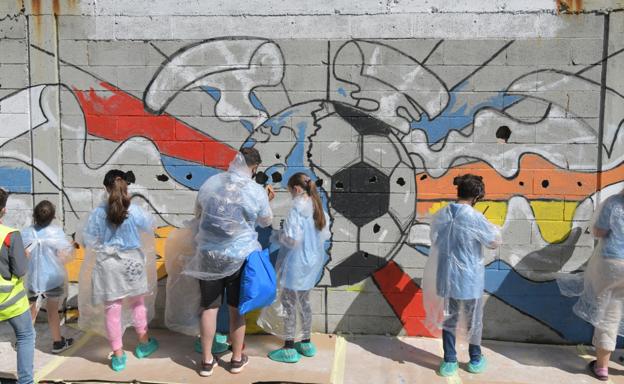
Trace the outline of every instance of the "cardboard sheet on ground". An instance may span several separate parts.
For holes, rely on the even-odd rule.
[[[94,335],[85,343],[78,349],[72,351],[72,357],[65,357],[58,367],[41,377],[42,382],[62,381],[66,382],[79,381],[131,382],[158,383],[206,383],[207,379],[199,376],[197,371],[201,356],[193,350],[194,338],[164,330],[150,330],[152,336],[156,337],[160,344],[160,349],[147,359],[138,360],[131,352],[136,344],[136,337],[130,328],[124,338],[124,348],[128,356],[127,369],[118,373],[111,370],[108,365],[107,355],[109,351],[108,343],[104,338]],[[334,348],[336,337],[329,335],[314,335],[313,340],[318,348],[318,354],[313,358],[303,358],[299,363],[290,365],[271,361],[266,357],[268,352],[280,346],[282,342],[274,336],[247,336],[245,353],[250,357],[250,362],[242,373],[235,375],[227,371],[231,354],[225,354],[219,358],[219,366],[215,370],[210,380],[221,384],[236,383],[274,382],[303,383],[329,383],[334,359]]]

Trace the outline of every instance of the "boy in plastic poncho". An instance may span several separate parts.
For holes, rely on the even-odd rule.
[[[201,320],[202,362],[199,374],[203,376],[210,376],[217,361],[211,354],[213,339],[216,333],[217,313],[227,294],[230,318],[230,337],[232,341],[232,352],[230,372],[239,373],[248,362],[248,357],[242,353],[245,331],[245,318],[238,312],[242,268],[247,257],[254,252],[261,251],[255,226],[267,227],[271,224],[273,216],[269,203],[275,195],[270,185],[264,188],[252,180],[261,162],[260,153],[255,148],[242,148],[230,165],[228,171],[214,176],[207,180],[200,189],[197,199],[199,218],[199,226],[196,238],[197,248],[196,254],[186,264],[183,273],[199,279],[200,285],[202,315]]]
[[[29,258],[29,271],[27,277],[27,286],[33,322],[36,320],[40,306],[40,300],[45,299],[48,323],[53,342],[52,353],[57,354],[69,348],[73,343],[73,339],[62,337],[60,325],[61,321],[58,311],[61,300],[65,294],[66,274],[65,265],[73,255],[75,247],[70,242],[60,226],[51,224],[55,218],[55,207],[49,200],[43,200],[35,206],[33,214],[34,225],[25,228],[22,232],[23,239]]]
[[[440,365],[439,374],[443,376],[450,376],[456,373],[458,366],[455,345],[458,330],[465,331],[469,340],[469,349],[470,361],[467,369],[472,373],[484,372],[486,361],[482,355],[480,347],[482,330],[484,275],[483,246],[493,249],[499,246],[501,242],[500,230],[472,207],[485,196],[485,186],[480,176],[468,174],[454,178],[454,183],[457,187],[458,199],[456,203],[452,203],[440,210],[434,217],[431,224],[431,251],[426,265],[422,284],[427,326],[435,332],[442,328],[444,359]]]

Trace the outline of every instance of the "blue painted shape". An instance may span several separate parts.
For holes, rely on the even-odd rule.
[[[268,112],[264,105],[261,102],[255,93],[255,92],[251,91],[249,95],[249,99],[251,103],[256,109],[266,113],[268,114]]]
[[[2,166],[0,169],[0,186],[9,192],[18,193],[33,193],[32,182],[32,171],[28,168],[10,167]]]
[[[161,155],[161,161],[167,173],[177,182],[193,190],[198,190],[205,181],[210,177],[223,171],[222,170],[192,162],[164,155]],[[192,178],[188,179],[188,175],[192,175]]]
[[[347,97],[347,93],[345,89],[343,87],[339,87],[337,90],[338,94],[339,94],[344,97]]]
[[[449,91],[449,101],[447,105],[439,116],[433,119],[429,119],[429,116],[424,111],[420,116],[420,121],[413,120],[410,124],[411,129],[422,129],[427,135],[428,143],[433,144],[446,137],[451,130],[461,130],[465,128],[474,121],[474,115],[479,109],[488,107],[502,110],[523,98],[522,96],[510,95],[506,95],[505,92],[499,92],[494,96],[486,100],[475,105],[470,106],[466,103],[458,105],[458,96],[462,90],[468,83],[468,81],[464,81]]]
[[[509,305],[547,325],[562,335],[567,341],[577,343],[587,343],[591,341],[594,328],[574,314],[573,307],[579,298],[568,298],[561,294],[556,281],[534,282],[525,278],[512,269],[507,263],[497,260],[489,265],[485,272],[485,291],[500,299]]]
[[[272,117],[262,124],[271,128],[271,133],[275,135],[279,135],[282,127],[287,126],[287,122],[288,118],[294,114],[298,109],[290,109],[283,112],[278,115]]]
[[[253,124],[249,121],[245,119],[240,119],[240,122],[247,131],[251,133],[253,132],[254,128]]]
[[[218,102],[220,100],[221,96],[221,92],[219,89],[212,87],[207,86],[204,86],[200,87],[203,91],[209,94],[214,100]]]
[[[428,257],[429,255],[430,249],[431,248],[423,245],[415,245],[414,248],[419,252],[424,255]]]

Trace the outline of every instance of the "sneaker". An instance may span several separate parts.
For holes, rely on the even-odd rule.
[[[135,350],[135,354],[139,359],[148,357],[149,356],[156,351],[159,347],[157,340],[153,338],[149,338],[148,342],[143,344],[144,343],[139,343],[136,348]]]
[[[243,369],[249,362],[247,355],[243,354],[242,354],[241,358],[238,362],[232,359],[230,362],[230,372],[234,374],[240,373]]]
[[[202,362],[202,364],[201,368],[199,372],[199,375],[203,377],[208,377],[212,375],[213,374],[214,366],[217,365],[217,360],[213,357],[212,362],[208,363]]]
[[[226,352],[231,349],[231,345],[227,343],[227,335],[217,333],[214,338],[211,350],[212,354],[218,355]],[[203,350],[201,342],[201,338],[199,335],[194,342],[194,348],[196,352],[201,354]]]
[[[53,342],[52,352],[53,354],[57,354],[62,352],[66,350],[72,346],[74,341],[73,338],[66,338],[62,337],[61,341],[56,342]]]
[[[307,357],[312,357],[316,355],[317,350],[315,346],[312,342],[299,342],[295,343],[295,348],[300,355]]]
[[[478,362],[469,361],[467,368],[468,372],[475,374],[479,374],[484,372],[486,368],[487,364],[487,362],[484,356],[482,355]]]
[[[284,363],[296,363],[300,360],[300,356],[297,350],[292,348],[280,348],[269,353],[268,356],[271,360]]]
[[[443,361],[440,365],[439,370],[438,372],[440,376],[447,377],[452,376],[456,374],[458,369],[458,363],[456,362],[449,362]]]
[[[596,365],[597,360],[592,360],[594,361],[590,362],[588,368],[589,370],[595,378],[601,381],[608,381],[608,368],[597,368]]]
[[[124,370],[126,367],[127,355],[126,357],[125,351],[122,356],[119,357],[113,354],[111,358],[111,367],[114,371],[118,372]]]

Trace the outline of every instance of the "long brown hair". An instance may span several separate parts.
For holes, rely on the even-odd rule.
[[[111,185],[107,189],[109,193],[107,213],[107,220],[111,222],[113,225],[118,226],[122,224],[127,217],[131,199],[130,198],[127,191],[128,185],[127,181],[120,177],[116,177]]]
[[[301,187],[312,200],[314,208],[313,216],[316,228],[320,231],[324,229],[326,225],[326,220],[321,199],[315,183],[304,173],[299,172],[291,176],[288,182],[288,187],[293,190],[295,186]]]

